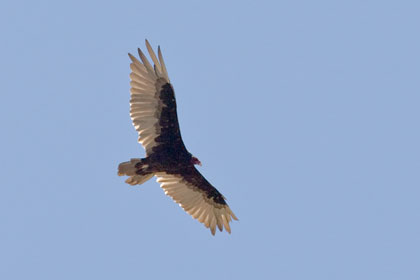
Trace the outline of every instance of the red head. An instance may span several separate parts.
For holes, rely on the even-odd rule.
[[[191,162],[192,164],[202,166],[201,162],[196,157],[192,156],[191,158]]]

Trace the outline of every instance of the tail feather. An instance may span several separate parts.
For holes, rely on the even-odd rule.
[[[153,173],[149,173],[142,175],[137,174],[136,171],[139,169],[134,166],[138,163],[141,162],[141,159],[135,158],[127,162],[120,163],[118,167],[118,175],[121,176],[130,176],[125,182],[131,185],[141,184],[145,182],[155,175]]]
[[[141,162],[141,159],[135,158],[134,158],[129,161],[125,162],[119,164],[118,169],[118,175],[121,176],[128,175],[126,176],[131,176],[136,175],[137,168],[135,168],[135,165],[140,162]]]
[[[151,178],[152,178],[154,174],[150,173],[151,174],[141,175],[137,175],[129,177],[125,182],[131,185],[143,184],[143,183],[147,181]]]

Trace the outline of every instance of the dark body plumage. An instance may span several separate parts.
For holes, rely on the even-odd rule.
[[[158,49],[159,61],[147,41],[145,42],[154,64],[153,68],[139,48],[139,54],[143,64],[130,54],[133,62],[130,66],[133,72],[129,75],[132,79],[131,87],[130,113],[134,124],[139,134],[139,140],[145,148],[147,157],[143,159],[133,159],[128,162],[124,162],[119,165],[118,175],[131,176],[125,181],[131,185],[140,184],[155,176],[167,195],[172,197],[183,209],[205,225],[214,235],[216,226],[221,230],[225,228],[230,233],[230,218],[237,219],[227,204],[222,194],[207,181],[193,165],[201,163],[188,152],[182,140],[177,115],[176,103],[174,91],[169,79],[160,49]]]

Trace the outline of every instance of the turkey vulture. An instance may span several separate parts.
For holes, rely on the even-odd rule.
[[[178,122],[174,90],[170,82],[160,48],[158,46],[158,58],[146,39],[146,47],[155,66],[151,65],[142,51],[137,49],[142,62],[129,53],[131,61],[130,67],[132,71],[130,75],[131,83],[130,116],[139,135],[138,141],[142,144],[146,152],[146,158],[141,159],[135,158],[118,165],[118,176],[130,176],[125,182],[131,185],[141,184],[155,176],[165,192],[189,214],[210,229],[214,236],[217,226],[221,232],[224,227],[230,234],[231,230],[229,223],[236,217],[227,204],[223,195],[206,180],[195,167],[196,164],[201,165],[199,160],[187,151],[182,139]]]

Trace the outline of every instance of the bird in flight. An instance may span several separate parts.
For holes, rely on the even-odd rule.
[[[130,115],[134,126],[139,135],[138,141],[142,144],[146,152],[146,159],[134,158],[118,165],[118,176],[130,176],[125,182],[131,185],[142,184],[155,175],[162,189],[189,214],[210,229],[214,236],[217,227],[221,232],[224,227],[226,231],[231,232],[230,223],[233,219],[238,220],[226,202],[224,196],[204,178],[194,165],[201,165],[201,162],[186,149],[181,136],[177,115],[175,96],[173,87],[170,81],[160,48],[158,46],[158,57],[146,39],[146,47],[155,66],[152,66],[142,51],[138,49],[140,60],[129,53],[131,61],[130,67],[132,71],[130,75],[131,83]]]

